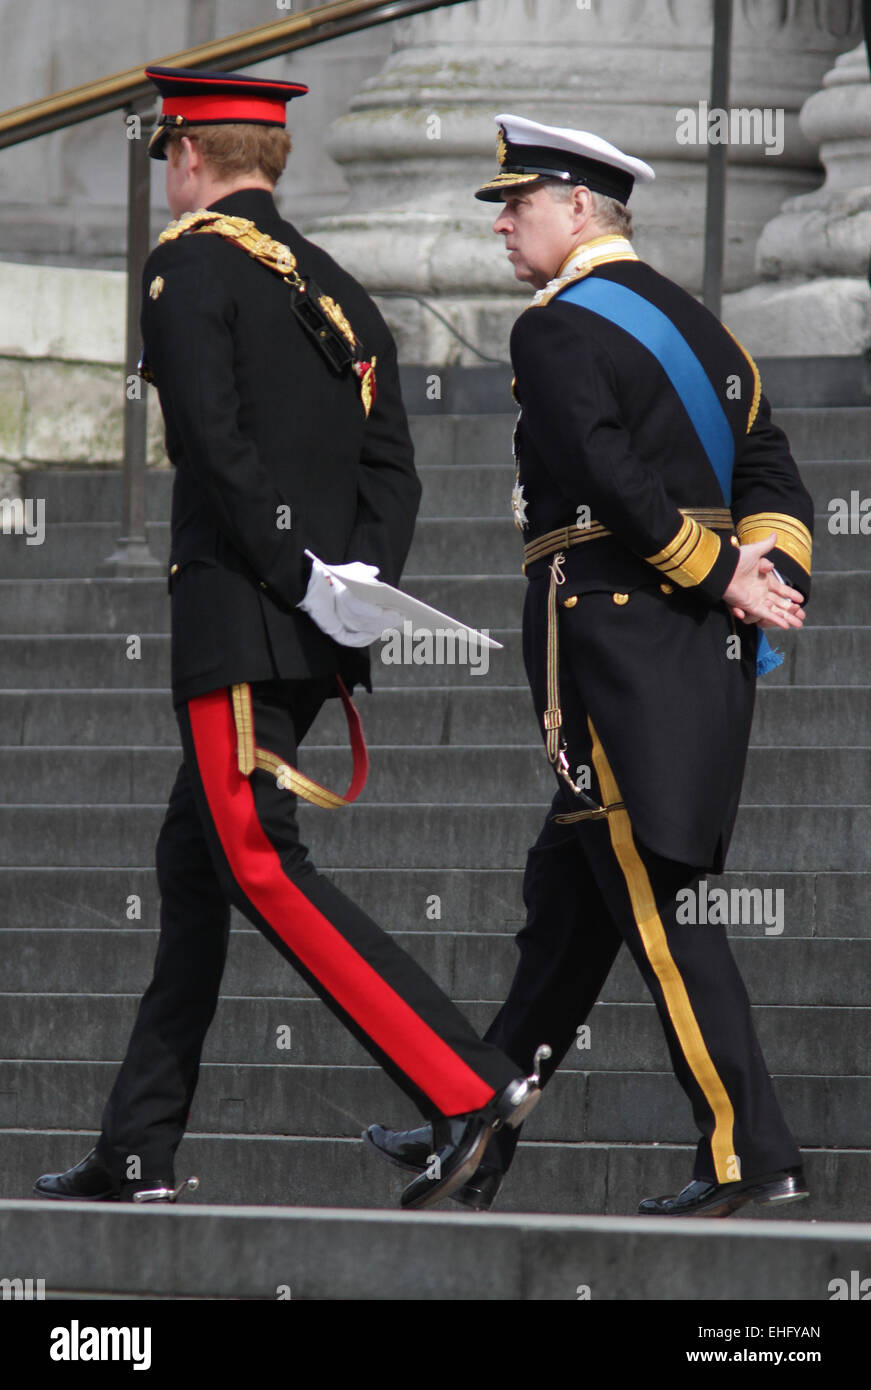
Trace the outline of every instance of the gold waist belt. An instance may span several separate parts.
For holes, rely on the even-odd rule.
[[[522,567],[524,574],[528,565],[534,561],[594,539],[598,539],[612,534],[603,524],[591,520],[589,524],[583,528],[573,525],[550,532],[527,544],[524,549],[524,562]],[[681,514],[713,529],[733,529],[734,525],[730,511],[726,508],[680,508]]]
[[[615,811],[625,809],[623,801],[597,807],[572,780],[565,742],[562,736],[562,711],[559,698],[558,625],[557,616],[557,588],[565,581],[563,552],[571,547],[612,533],[599,523],[591,521],[588,527],[569,526],[546,534],[525,546],[524,574],[527,564],[550,555],[556,556],[550,567],[550,580],[547,605],[547,653],[546,658],[547,706],[543,719],[547,755],[557,774],[565,780],[575,794],[588,804],[589,809],[555,817],[561,824],[602,818]],[[682,514],[714,529],[733,529],[733,521],[730,511],[725,508],[680,509]]]

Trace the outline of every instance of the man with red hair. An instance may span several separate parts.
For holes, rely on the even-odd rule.
[[[162,925],[153,979],[142,1001],[126,1055],[104,1111],[96,1149],[66,1173],[40,1177],[38,1194],[63,1199],[175,1201],[174,1155],[187,1123],[205,1036],[215,1010],[225,958],[232,902],[255,924],[424,1114],[444,1129],[443,1153],[403,1196],[404,1206],[423,1207],[451,1193],[475,1170],[496,1128],[519,1125],[540,1097],[537,1083],[495,1046],[482,1042],[458,1009],[396,942],[316,870],[298,833],[296,798],[334,811],[356,797],[365,779],[365,747],[347,687],[369,682],[367,646],[399,617],[351,595],[342,577],[398,579],[409,548],[420,494],[390,331],[362,286],[279,216],[272,190],[286,159],[285,103],[308,90],[298,84],[156,67],[147,70],[165,98],[151,156],[167,160],[167,198],[175,220],[147,262],[143,284],[143,371],[159,391],[169,457],[175,468],[169,584],[172,600],[172,690],[184,754],[156,849]],[[295,768],[298,746],[325,699],[339,695],[346,706],[356,770],[345,798],[318,785]]]

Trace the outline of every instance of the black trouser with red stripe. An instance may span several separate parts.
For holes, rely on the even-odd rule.
[[[501,1050],[481,1040],[461,1013],[405,951],[316,869],[298,835],[295,796],[259,767],[246,777],[237,767],[237,735],[229,687],[181,703],[177,710],[184,755],[157,844],[156,858],[161,900],[161,929],[153,979],[141,1002],[125,1058],[104,1111],[98,1154],[118,1184],[133,1174],[149,1181],[173,1181],[173,1158],[184,1131],[197,1079],[201,1050],[216,1007],[227,947],[231,903],[236,905],[291,964],[428,1118],[461,1114],[483,1106],[521,1071]],[[271,682],[251,685],[255,743],[293,767],[298,746],[327,693],[330,681]],[[128,1162],[132,1155],[141,1161],[134,1171]]]
[[[608,818],[561,824],[552,818],[582,809],[571,791],[561,783],[538,840],[529,852],[524,880],[527,921],[516,940],[521,954],[508,998],[484,1036],[508,1053],[521,1068],[531,1067],[534,1049],[546,1039],[554,1053],[540,1071],[546,1083],[570,1048],[601,992],[621,944],[625,941],[652,995],[666,1039],[675,1075],[689,1098],[700,1135],[692,1177],[713,1183],[752,1178],[801,1164],[801,1157],[779,1107],[753,1024],[749,998],[730,949],[724,925],[685,921],[683,889],[695,894],[701,877],[699,869],[657,856],[634,838],[626,810],[612,812]],[[605,805],[620,801],[619,790],[594,727],[583,712],[570,680],[562,679],[561,698],[571,732],[571,764],[586,763],[592,770],[591,796]],[[487,1162],[506,1169],[513,1155],[519,1131],[500,1131],[489,1148]],[[585,1061],[592,1071],[607,1068],[611,1060],[593,1018]]]

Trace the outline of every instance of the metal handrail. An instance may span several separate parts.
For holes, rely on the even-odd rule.
[[[721,314],[723,273],[725,250],[725,217],[728,144],[708,142],[703,282],[703,302],[718,318]],[[733,0],[714,0],[710,109],[728,109],[730,97],[730,68]]]
[[[332,0],[289,18],[258,26],[221,39],[197,45],[154,61],[158,65],[181,67],[207,67],[219,71],[231,70],[236,63],[255,64],[277,56],[415,14],[466,2],[466,0]],[[95,82],[90,82],[0,113],[0,149],[97,117],[157,97],[153,86],[145,76],[144,66],[135,66]]]
[[[150,211],[150,162],[145,138],[128,139],[127,271],[122,528],[114,552],[96,568],[103,577],[150,577],[161,568],[148,547],[146,528],[146,449],[147,397],[141,392],[138,374],[140,284],[148,251]],[[192,47],[159,60],[159,65],[228,71],[242,61],[247,67],[282,54],[412,15],[466,2],[462,0],[330,0],[300,14]],[[139,115],[156,102],[156,93],[143,68],[139,66],[0,113],[0,149],[121,109]]]

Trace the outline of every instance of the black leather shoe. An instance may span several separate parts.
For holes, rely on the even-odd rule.
[[[396,1166],[415,1173],[424,1172],[432,1155],[440,1146],[435,1140],[433,1126],[427,1125],[404,1131],[391,1130],[378,1125],[371,1125],[362,1136],[367,1145],[382,1157]],[[494,1165],[483,1163],[466,1183],[451,1194],[452,1200],[469,1209],[478,1211],[489,1210],[499,1190],[505,1173]],[[450,1141],[447,1133],[443,1142]]]
[[[514,1129],[524,1122],[541,1098],[539,1064],[551,1055],[551,1048],[545,1044],[536,1049],[533,1073],[528,1077],[518,1077],[497,1093],[487,1105],[468,1114],[439,1121],[435,1141],[439,1146],[425,1168],[402,1193],[401,1202],[402,1209],[422,1209],[457,1192],[474,1175],[481,1164],[489,1142],[495,1132],[504,1125]]]
[[[395,1165],[408,1171],[419,1172],[426,1168],[429,1159],[436,1149],[433,1125],[428,1124],[409,1130],[393,1130],[377,1125],[371,1125],[362,1134],[363,1141],[383,1158]]]
[[[697,1216],[724,1219],[751,1201],[762,1203],[782,1203],[809,1197],[802,1168],[797,1167],[742,1181],[716,1184],[696,1179],[690,1182],[679,1194],[645,1199],[640,1204],[638,1210],[640,1214],[664,1216]]]
[[[486,1211],[490,1209],[498,1193],[505,1175],[503,1171],[485,1162],[480,1165],[470,1179],[452,1195],[452,1199],[468,1209],[476,1211]]]
[[[381,1157],[410,1173],[424,1173],[432,1154],[441,1146],[436,1143],[432,1125],[424,1125],[412,1130],[390,1130],[380,1125],[371,1125],[363,1133],[364,1141]],[[451,1194],[451,1200],[476,1212],[490,1211],[505,1172],[491,1163],[482,1163],[468,1181]],[[446,1134],[445,1141],[449,1141],[450,1135]]]
[[[96,1156],[96,1149],[92,1149],[86,1157],[63,1174],[44,1174],[35,1181],[34,1190],[38,1195],[56,1199],[88,1201],[106,1201],[119,1199],[119,1193],[105,1167]]]

